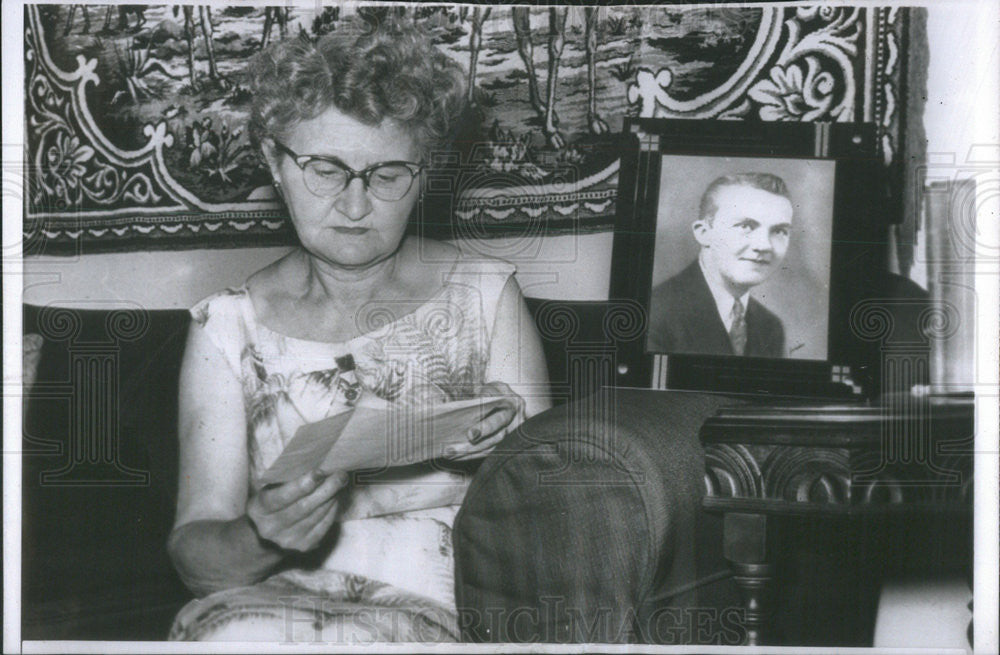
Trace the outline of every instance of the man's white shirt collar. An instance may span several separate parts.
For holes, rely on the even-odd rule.
[[[716,282],[713,276],[709,275],[699,256],[698,263],[703,276],[707,283],[716,305],[718,313],[727,332],[729,332],[732,326],[732,309],[734,305],[735,299],[728,290]],[[749,298],[749,290],[739,298],[744,310],[744,317],[746,311]]]

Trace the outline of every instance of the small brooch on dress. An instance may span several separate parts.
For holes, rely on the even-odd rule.
[[[356,376],[356,367],[352,354],[348,354],[335,359],[336,363],[341,372],[338,378],[337,384],[344,397],[347,405],[353,406],[360,397],[362,389],[361,385]]]

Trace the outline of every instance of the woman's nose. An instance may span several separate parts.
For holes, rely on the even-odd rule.
[[[373,207],[363,180],[355,177],[338,195],[335,206],[338,211],[352,221],[359,221],[369,214]]]

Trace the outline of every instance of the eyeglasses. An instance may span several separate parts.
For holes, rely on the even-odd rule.
[[[304,184],[314,194],[321,197],[335,197],[345,189],[354,178],[360,178],[366,189],[379,199],[390,202],[402,199],[409,191],[415,178],[423,168],[422,164],[403,161],[379,162],[359,171],[353,169],[334,157],[315,155],[299,155],[280,142],[274,141],[277,148],[289,156],[302,171]]]

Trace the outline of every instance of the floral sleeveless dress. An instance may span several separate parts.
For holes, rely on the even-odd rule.
[[[451,527],[470,478],[467,473],[433,463],[384,470],[352,485],[331,545],[319,560],[279,573],[253,586],[222,591],[189,602],[175,619],[170,640],[213,639],[352,642],[395,641],[451,641],[458,638],[455,613]],[[499,260],[459,258],[454,264],[441,290],[429,300],[393,308],[391,316],[378,307],[357,316],[360,336],[342,343],[315,342],[282,335],[257,322],[247,286],[221,291],[199,302],[190,310],[194,321],[204,329],[242,385],[246,414],[251,488],[259,489],[259,475],[271,465],[300,426],[348,410],[363,392],[397,403],[418,401],[429,393],[452,401],[473,396],[484,380],[496,311],[501,292],[515,268]]]

